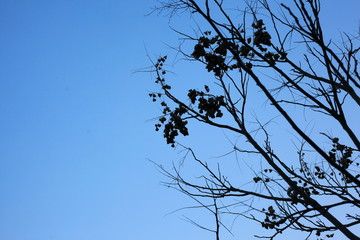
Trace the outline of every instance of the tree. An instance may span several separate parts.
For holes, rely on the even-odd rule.
[[[268,238],[272,239],[284,232],[294,230],[308,233],[308,238],[313,235],[319,238],[330,238],[340,232],[349,239],[360,239],[356,230],[360,225],[360,176],[358,155],[360,150],[359,129],[356,129],[360,103],[360,76],[358,70],[359,37],[344,33],[342,43],[338,44],[325,36],[320,16],[320,0],[294,0],[279,4],[269,0],[255,0],[246,2],[245,8],[234,10],[236,6],[226,6],[227,0],[166,0],[156,10],[167,13],[171,16],[189,14],[193,18],[204,22],[194,36],[178,32],[193,48],[189,50],[178,49],[187,60],[198,62],[213,76],[202,88],[191,88],[183,96],[173,92],[167,73],[166,56],[159,58],[154,64],[153,72],[160,90],[149,94],[153,101],[161,104],[163,114],[155,125],[156,131],[161,130],[167,143],[174,147],[183,147],[198,165],[199,178],[189,180],[177,166],[170,170],[159,165],[160,169],[170,180],[168,184],[193,198],[214,214],[216,222],[215,228],[216,240],[220,239],[220,230],[226,227],[220,217],[227,214],[238,215],[257,222],[262,227],[270,231]],[[239,141],[232,144],[234,154],[246,156],[247,161],[261,161],[264,167],[260,169],[250,169],[251,179],[228,177],[221,166],[200,159],[192,148],[183,146],[176,141],[180,134],[184,136],[191,134],[191,125],[193,121],[235,134]],[[271,130],[274,119],[260,120],[252,111],[255,103],[266,105],[276,116],[276,121],[285,131]],[[251,211],[238,213],[233,207],[238,204],[246,205]],[[204,200],[212,200],[212,204],[205,204]],[[191,79],[195,87],[197,80]],[[254,199],[263,199],[255,203]],[[281,146],[280,141],[287,142]]]

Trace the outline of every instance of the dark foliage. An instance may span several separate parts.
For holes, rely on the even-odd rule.
[[[320,19],[320,0],[293,0],[284,4],[276,5],[264,0],[250,1],[242,13],[242,18],[228,10],[225,1],[215,0],[167,0],[159,7],[158,11],[167,11],[172,15],[190,13],[194,19],[198,17],[206,21],[210,30],[199,32],[200,36],[188,37],[194,47],[188,52],[180,51],[190,60],[202,63],[205,71],[212,73],[213,79],[201,89],[192,88],[181,96],[175,96],[165,78],[167,72],[165,68],[166,57],[161,57],[154,65],[155,81],[160,87],[160,93],[150,93],[151,100],[160,103],[163,115],[155,125],[156,131],[161,130],[167,143],[173,147],[180,146],[176,140],[180,135],[192,135],[187,123],[195,121],[231,132],[244,138],[243,150],[233,144],[234,153],[260,156],[267,168],[251,171],[255,174],[249,179],[257,188],[248,188],[240,183],[247,180],[231,181],[218,166],[215,170],[205,161],[198,158],[191,148],[183,147],[199,167],[199,176],[196,180],[188,179],[176,168],[169,170],[159,166],[165,175],[171,180],[169,184],[200,202],[211,199],[214,204],[202,206],[214,213],[216,225],[215,229],[216,239],[220,239],[220,229],[227,229],[220,219],[221,215],[239,215],[259,223],[262,228],[272,231],[267,238],[272,239],[289,230],[305,232],[318,239],[332,238],[340,232],[349,239],[359,239],[360,215],[359,133],[353,118],[359,113],[360,99],[360,77],[358,69],[359,36],[344,35],[342,47],[325,38]],[[251,109],[250,93],[258,96],[278,115],[284,125],[299,143],[294,149],[285,149],[294,153],[289,156],[284,156],[281,149],[273,146],[270,126],[247,114]],[[293,108],[302,110],[304,115],[317,122],[331,122],[335,136],[323,132],[322,126],[314,130],[317,134],[310,134],[303,122],[296,115]],[[246,206],[253,211],[238,213],[233,207],[245,202],[248,198],[253,199],[262,199],[260,207],[251,200]],[[323,146],[326,141],[330,142],[327,149]],[[249,85],[256,86],[257,90],[250,89]],[[253,122],[257,122],[257,127],[253,129]],[[276,6],[282,11],[274,10]]]

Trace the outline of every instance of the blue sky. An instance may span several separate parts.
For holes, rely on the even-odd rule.
[[[153,58],[165,54],[176,55],[165,43],[174,45],[178,43],[176,34],[168,28],[168,19],[157,15],[145,16],[156,2],[151,0],[128,1],[122,0],[50,0],[1,0],[0,5],[0,218],[0,240],[49,240],[106,239],[110,240],[169,239],[209,239],[210,235],[182,220],[182,212],[166,215],[180,207],[191,205],[191,201],[175,191],[168,190],[159,183],[164,179],[149,161],[167,162],[180,157],[166,145],[160,135],[155,133],[151,119],[159,114],[158,108],[152,104],[147,94],[154,88],[149,74],[136,71],[150,65],[147,53]],[[344,1],[334,1],[328,6],[324,6],[326,24],[333,26],[333,33],[345,27],[350,31],[355,31],[359,24],[358,10],[360,5],[358,0],[351,0],[347,6],[338,7]],[[181,21],[175,20],[172,24],[182,29],[189,29],[188,17]],[[332,16],[335,10],[339,10],[336,19]]]

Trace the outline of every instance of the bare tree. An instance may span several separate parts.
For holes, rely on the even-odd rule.
[[[360,180],[358,155],[360,147],[358,123],[360,100],[360,76],[358,70],[359,37],[344,33],[341,45],[324,35],[320,15],[320,0],[294,0],[279,4],[273,1],[259,0],[248,1],[243,9],[236,9],[223,0],[166,0],[156,9],[173,15],[189,14],[192,18],[207,22],[192,36],[179,32],[182,38],[193,45],[191,52],[178,48],[186,59],[200,63],[214,77],[202,89],[190,88],[185,97],[173,92],[167,76],[166,57],[160,57],[154,64],[154,72],[160,91],[149,94],[151,98],[162,106],[162,114],[155,126],[157,131],[161,130],[166,141],[173,147],[182,147],[198,166],[199,176],[196,180],[187,178],[177,166],[170,170],[159,166],[170,180],[168,184],[195,199],[214,214],[216,221],[216,239],[220,239],[219,230],[227,227],[221,221],[221,215],[239,215],[259,223],[262,227],[271,231],[268,238],[272,239],[285,231],[297,230],[320,238],[330,238],[339,231],[349,239],[360,239],[356,230],[360,225]],[[253,175],[249,180],[229,178],[219,165],[213,165],[197,156],[193,149],[181,145],[175,141],[179,134],[186,136],[192,132],[188,125],[191,120],[235,134],[242,141],[232,144],[233,152],[237,156],[245,155],[257,162],[260,157],[265,168],[250,171]],[[252,114],[253,104],[264,104],[277,116],[276,120],[291,136],[272,130],[270,123],[274,120],[264,121]],[[251,211],[237,212],[233,207],[237,204],[245,204]],[[208,205],[203,202],[207,199],[213,200],[213,204]],[[256,204],[251,199],[262,199],[261,204]],[[282,137],[283,145],[273,143]],[[317,123],[310,131],[309,122]],[[250,180],[252,184],[243,185]]]

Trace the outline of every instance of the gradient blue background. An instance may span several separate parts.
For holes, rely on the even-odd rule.
[[[177,192],[166,189],[159,182],[164,179],[147,159],[162,162],[178,158],[175,152],[166,145],[160,135],[155,133],[152,121],[147,121],[160,113],[157,106],[152,104],[147,94],[154,88],[149,74],[135,71],[150,65],[147,53],[153,58],[164,54],[177,55],[164,43],[177,45],[177,35],[168,28],[168,19],[155,14],[147,16],[155,2],[151,0],[132,1],[128,0],[28,0],[0,0],[0,240],[81,240],[103,239],[107,240],[173,239],[210,239],[211,235],[182,220],[182,213],[167,214],[180,207],[191,205],[193,202]],[[360,1],[334,1],[323,5],[325,23],[331,27],[330,34],[336,34],[341,30],[356,32],[359,26]],[[174,21],[175,26],[188,30],[189,23],[187,18],[183,21]],[[247,234],[252,235],[254,229],[243,230]]]

